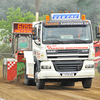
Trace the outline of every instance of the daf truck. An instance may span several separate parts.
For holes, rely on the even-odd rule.
[[[32,27],[32,51],[24,51],[24,56],[26,59],[25,84],[27,85],[34,80],[34,84],[35,82],[37,88],[40,89],[44,89],[45,83],[45,82],[49,81],[50,82],[61,82],[61,85],[64,86],[74,86],[75,84],[75,82],[81,81],[83,86],[83,88],[90,88],[92,83],[92,79],[94,78],[95,72],[94,65],[94,61],[95,53],[93,45],[93,33],[92,28],[91,21],[86,19],[85,16],[86,15],[81,15],[79,12],[75,13],[65,13],[67,12],[61,13],[53,13],[52,11],[51,16],[51,21],[49,16],[46,16],[46,20],[44,21],[33,22]]]

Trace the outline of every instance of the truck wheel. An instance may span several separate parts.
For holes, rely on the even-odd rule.
[[[25,72],[24,77],[24,84],[26,85],[30,85],[30,81],[27,77]]]
[[[36,85],[34,81],[34,79],[29,79],[26,75],[25,73],[24,78],[24,83],[26,86],[31,85],[35,86]]]
[[[26,86],[31,85],[35,86],[35,82],[34,79],[29,79],[26,74],[26,68],[25,68],[24,81],[24,83]]]
[[[61,82],[61,86],[74,86],[75,84],[75,82]]]
[[[39,89],[44,89],[45,84],[45,80],[41,79],[38,79],[38,73],[37,68],[36,66],[35,77],[36,87]]]
[[[99,66],[100,65],[100,61],[99,61],[97,66]]]
[[[82,80],[82,84],[84,88],[90,88],[92,84],[92,79],[90,78],[91,79],[86,79]]]

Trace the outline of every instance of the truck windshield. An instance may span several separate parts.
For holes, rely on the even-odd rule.
[[[76,44],[81,43],[79,44],[84,43],[91,43],[92,41],[92,36],[91,32],[90,25],[84,25],[82,26],[62,26],[52,27],[54,26],[50,27],[52,26],[47,27],[43,26],[43,43],[46,44],[62,44],[62,43],[64,44],[69,43],[67,44],[71,43]]]

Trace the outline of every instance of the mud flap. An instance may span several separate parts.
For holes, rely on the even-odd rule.
[[[26,74],[28,78],[34,78],[34,65],[35,63],[33,57],[32,51],[24,51],[24,58],[26,58]]]

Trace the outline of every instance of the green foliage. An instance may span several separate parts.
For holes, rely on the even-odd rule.
[[[12,32],[11,28],[12,30],[11,26],[12,28],[12,23],[15,22],[32,22],[36,20],[36,19],[35,15],[30,12],[30,11],[25,13],[21,12],[21,9],[19,7],[16,9],[15,10],[13,6],[12,8],[8,8],[9,11],[5,14],[7,14],[7,21],[3,19],[0,21],[0,28],[2,29],[6,29],[0,32],[0,41],[4,39],[3,38],[5,35],[8,40],[11,35],[11,30]],[[39,17],[40,22],[41,20],[45,20],[46,19],[46,15],[41,16],[43,17]]]
[[[96,71],[95,76],[99,76],[100,78],[100,73],[97,73]]]
[[[43,17],[39,17],[39,21],[44,21],[46,19],[46,15],[41,16]]]
[[[25,64],[21,62],[17,62],[17,76],[20,74],[25,73]]]
[[[8,39],[11,34],[12,21],[13,22],[32,22],[34,18],[35,21],[35,17],[32,13],[31,15],[31,12],[27,12],[25,15],[25,13],[21,13],[21,9],[18,7],[18,8],[14,10],[14,7],[10,8],[7,9],[10,10],[6,13],[7,15],[7,21],[6,21],[2,19],[0,22],[1,24],[0,23],[0,28],[4,29],[6,29],[0,32],[0,38],[1,36],[0,40],[2,40],[4,36],[8,37]],[[23,18],[23,16],[24,16],[24,17]]]

